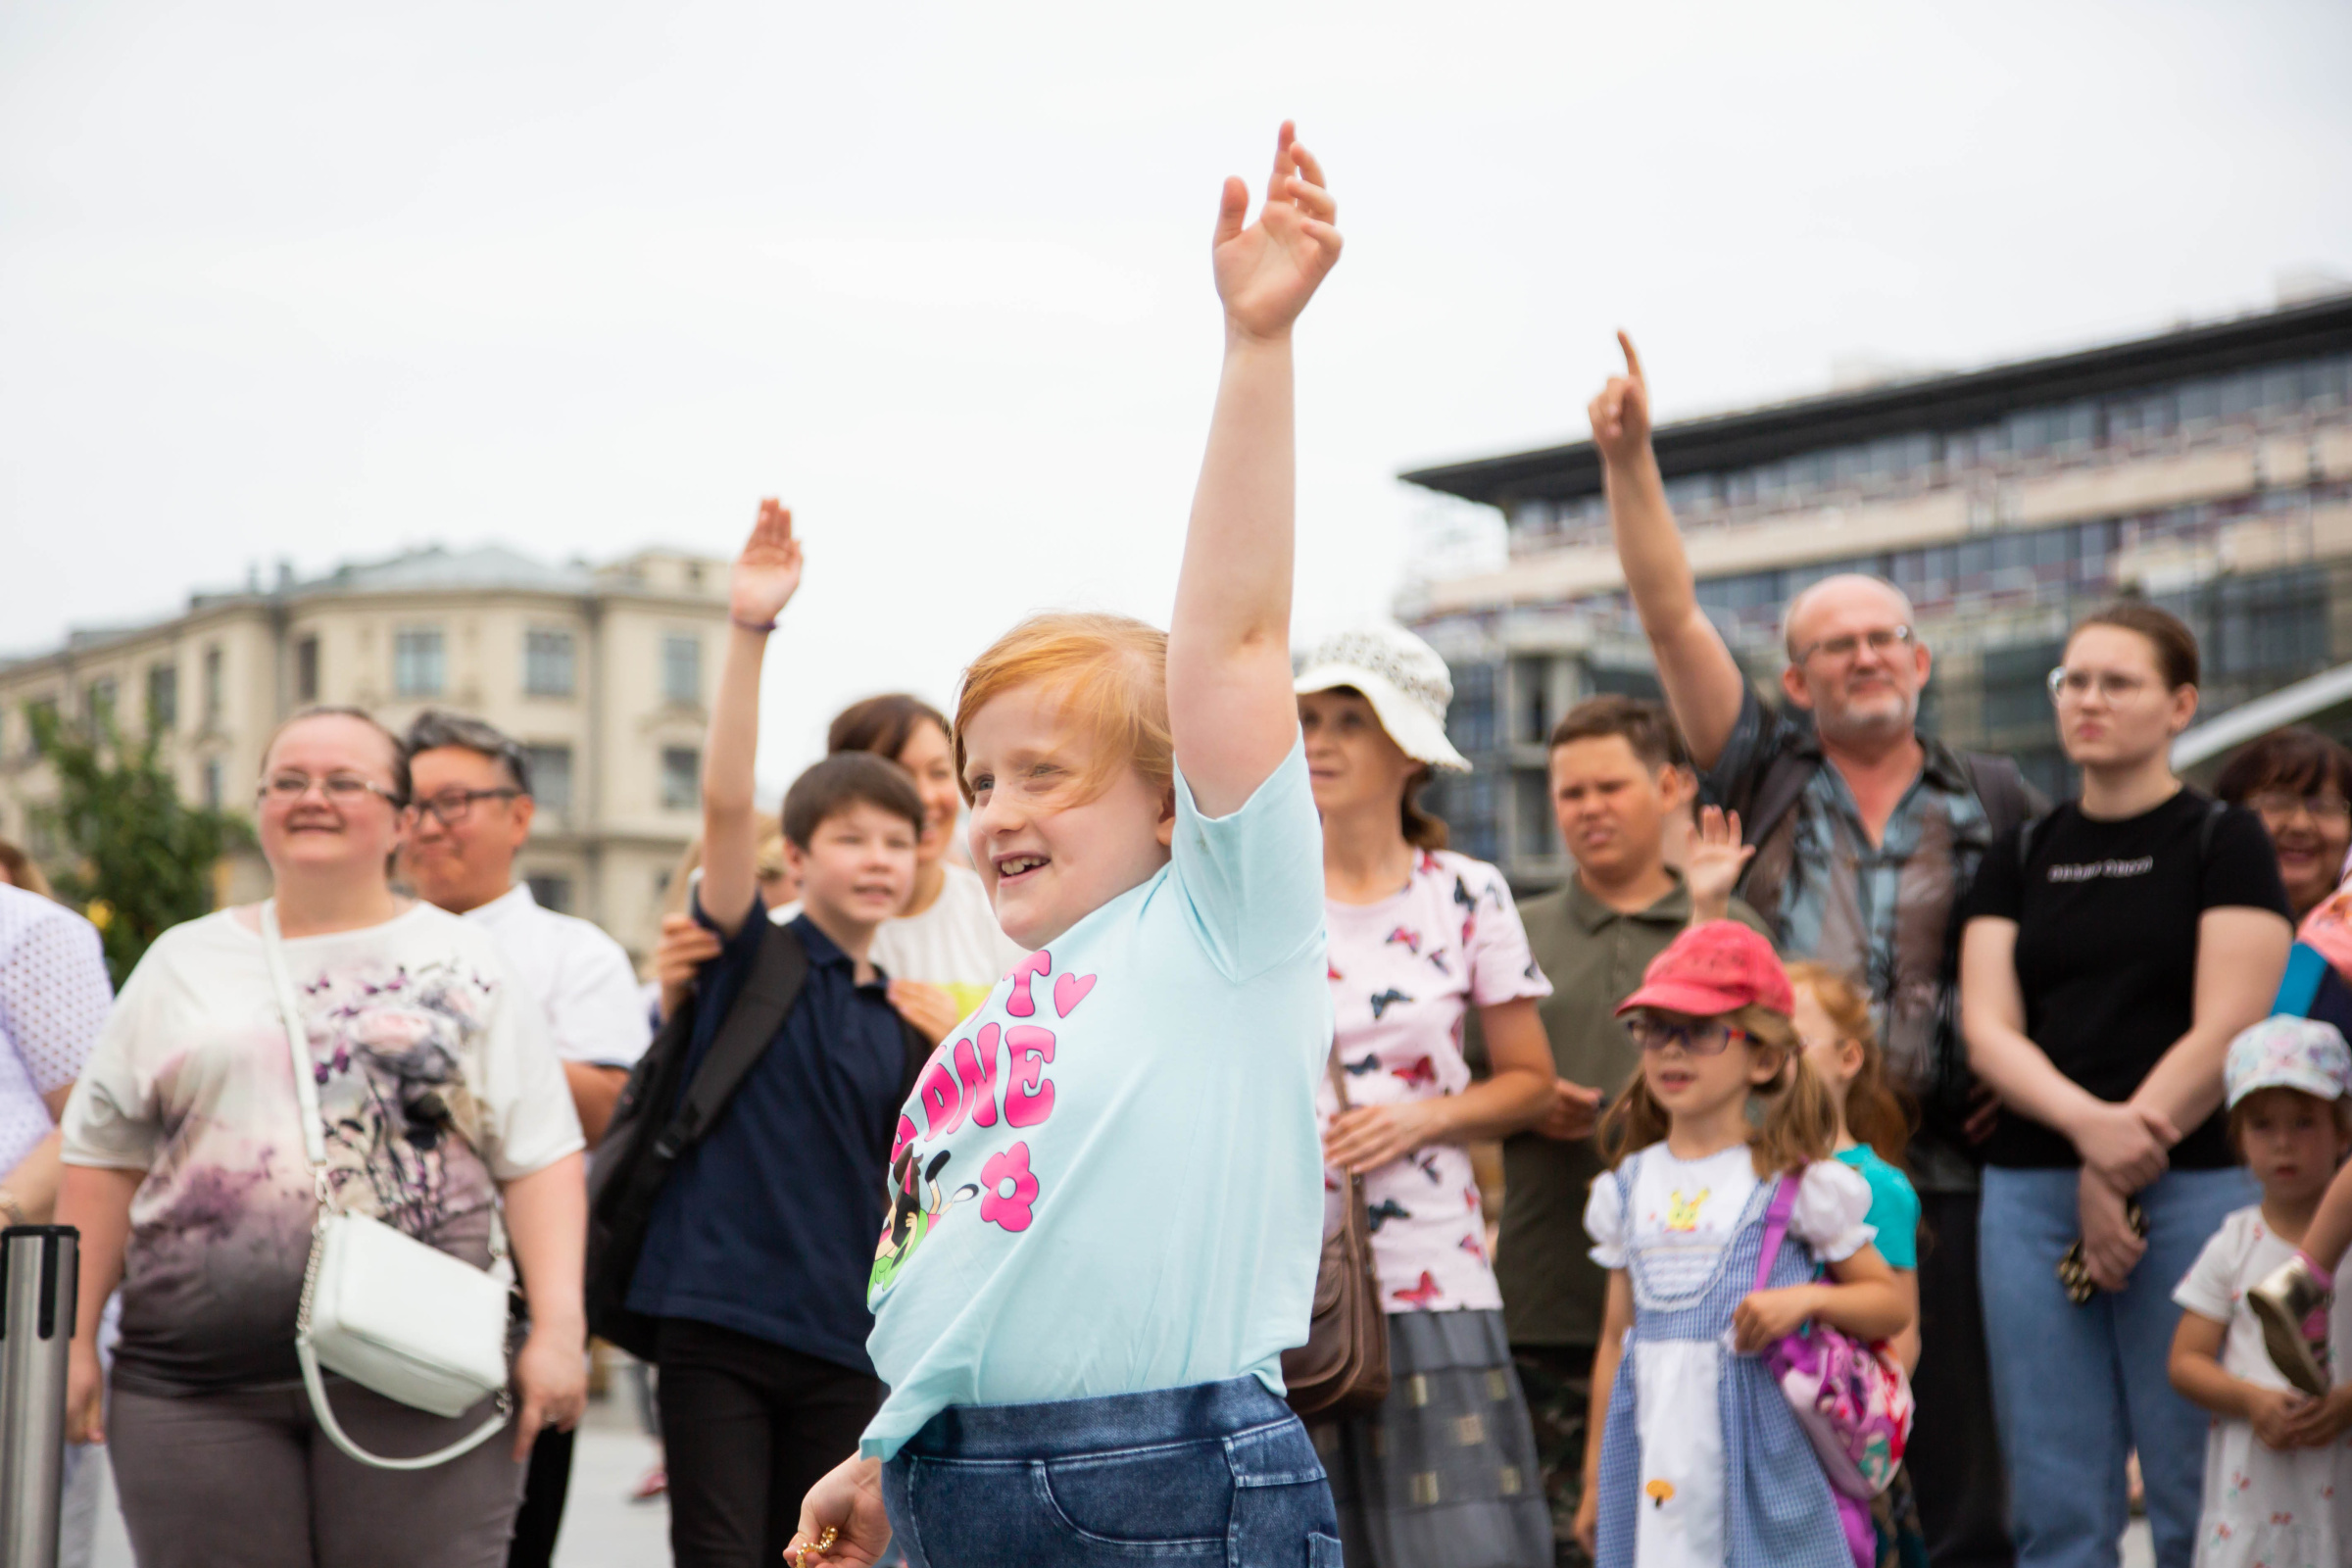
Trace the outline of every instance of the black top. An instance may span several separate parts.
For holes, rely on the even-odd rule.
[[[885,976],[858,985],[853,960],[804,915],[790,924],[808,957],[808,976],[775,1037],[709,1131],[680,1159],[656,1205],[627,1298],[632,1312],[716,1324],[871,1376],[864,1341],[872,1326],[865,1296],[875,1244],[886,1218],[887,1161],[903,1092],[906,1049],[903,1024],[885,997]],[[689,1083],[756,958],[769,921],[764,906],[756,901],[741,929],[702,970],[700,1012],[684,1080]]]
[[[2199,918],[2210,907],[2246,906],[2290,915],[2273,846],[2258,816],[2241,807],[2226,807],[2209,832],[2201,831],[2213,805],[2209,798],[2185,787],[2160,807],[2126,820],[2091,820],[2071,801],[2029,829],[2032,854],[2020,875],[2017,831],[2003,835],[1984,856],[1966,906],[1968,917],[1998,916],[2018,923],[2014,963],[2025,1003],[2025,1032],[2065,1075],[2102,1100],[2123,1102],[2192,1023]],[[2003,1114],[1985,1152],[1990,1165],[2031,1168],[2079,1167],[2080,1157],[2065,1135],[2017,1113]],[[2170,1155],[2174,1168],[2212,1169],[2234,1163],[2219,1112],[2185,1137]]]

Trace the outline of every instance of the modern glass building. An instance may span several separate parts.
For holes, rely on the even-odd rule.
[[[1888,576],[1911,594],[1936,663],[1924,722],[1959,746],[2009,753],[2045,790],[2071,792],[2043,685],[2073,616],[2116,594],[2140,594],[2183,615],[2198,632],[2205,658],[2204,713],[2209,716],[2352,659],[2352,294],[2054,357],[1893,382],[1660,426],[1654,442],[1706,609],[1769,697],[1778,695],[1780,609],[1803,586],[1836,572]],[[1657,690],[1609,538],[1597,453],[1588,441],[1409,472],[1407,482],[1500,510],[1509,537],[1505,568],[1416,585],[1397,608],[1449,661],[1457,686],[1447,727],[1479,771],[1445,784],[1441,806],[1465,852],[1500,862],[1523,888],[1553,884],[1567,872],[1545,795],[1544,736],[1567,706],[1594,692]]]

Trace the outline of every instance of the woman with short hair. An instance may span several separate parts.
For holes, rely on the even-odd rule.
[[[80,1228],[79,1306],[70,1357],[69,1423],[75,1442],[108,1442],[132,1546],[143,1567],[338,1568],[504,1564],[529,1447],[541,1427],[575,1424],[584,1400],[582,1280],[585,1214],[580,1127],[534,1001],[518,987],[487,931],[391,889],[386,868],[412,823],[406,757],[398,738],[356,709],[313,709],[287,721],[266,748],[255,817],[274,888],[269,903],[220,910],[164,932],[133,971],[66,1109],[62,1222]],[[529,1333],[514,1362],[514,1434],[429,1468],[406,1471],[366,1466],[329,1442],[300,1380],[294,1330],[323,1196],[342,1212],[365,1214],[481,1268],[490,1266],[501,1207],[529,1310]],[[446,1419],[330,1375],[324,1385],[332,1414],[363,1449],[393,1458],[434,1452],[481,1425],[493,1401]],[[313,1173],[270,948],[275,943],[293,986],[325,1147],[324,1169]],[[102,1374],[93,1343],[100,1311],[120,1281],[123,1307],[111,1380]]]
[[[2220,772],[2214,793],[2220,800],[2252,809],[2262,820],[2276,850],[2292,915],[2298,922],[2337,887],[2352,848],[2352,752],[2309,726],[2297,725],[2271,731],[2239,750]]]
[[[2277,858],[2256,814],[2189,790],[2170,769],[2170,746],[2197,711],[2196,640],[2175,615],[2127,600],[2079,621],[2049,681],[2062,744],[2083,778],[2081,796],[1989,847],[1963,910],[1961,1022],[1975,1069],[2008,1109],[1984,1149],[1981,1277],[1996,1417],[2011,1492],[2011,1519],[2020,1568],[2112,1562],[2127,1515],[2127,1456],[2137,1448],[2158,1563],[2184,1568],[2195,1551],[2207,1416],[2173,1390],[2166,1374],[2178,1312],[2170,1295],[2227,1215],[2258,1196],[2233,1158],[2220,1110],[2228,1042],[2267,1012],[2284,968],[2291,935]]]

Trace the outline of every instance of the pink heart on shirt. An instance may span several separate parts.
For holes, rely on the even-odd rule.
[[[1098,976],[1091,974],[1080,976],[1065,972],[1056,978],[1054,994],[1054,1003],[1058,1016],[1065,1018],[1093,989]]]

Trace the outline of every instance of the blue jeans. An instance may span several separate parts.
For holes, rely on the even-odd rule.
[[[882,1486],[895,1539],[912,1568],[1085,1568],[1113,1564],[1217,1565],[1221,1568],[1342,1568],[1336,1517],[1324,1471],[1301,1423],[1251,1376],[1225,1382],[1140,1394],[1030,1404],[952,1407],[933,1417],[885,1467]]]
[[[2101,1293],[2082,1307],[2070,1303],[2054,1269],[2080,1234],[2078,1170],[1987,1168],[1984,1174],[1980,1231],[1981,1279],[1996,1418],[2010,1487],[2012,1530],[2020,1568],[2114,1568],[2128,1518],[2126,1456],[2136,1446],[2159,1568],[2189,1568],[2194,1555],[2209,1417],[2172,1389],[2166,1370],[2180,1311],[2170,1296],[2228,1214],[2260,1199],[2243,1170],[2171,1171],[2136,1196],[2147,1218],[2147,1250],[2122,1293]]]

